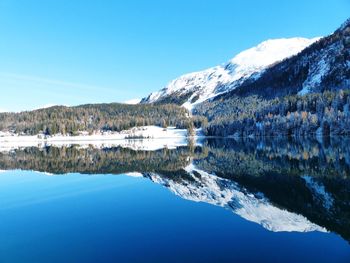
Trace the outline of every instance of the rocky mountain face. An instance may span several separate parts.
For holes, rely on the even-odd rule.
[[[326,90],[336,90],[349,88],[350,82],[350,19],[332,34],[326,37],[313,39],[297,38],[269,40],[262,43],[255,47],[242,52],[225,64],[202,71],[184,75],[172,81],[160,91],[152,93],[141,101],[141,103],[176,103],[190,109],[199,104],[210,99],[225,99],[236,95],[241,96],[257,95],[269,99],[294,94],[302,95],[313,92],[322,92]]]
[[[236,89],[221,96],[221,98],[227,98],[233,95],[245,96],[248,95],[259,95],[266,98],[271,98],[294,94],[304,95],[313,92],[322,92],[326,90],[336,90],[349,88],[350,84],[350,20],[348,20],[337,30],[332,34],[317,41],[295,56],[286,59],[281,62],[271,66],[262,73],[259,78],[246,80]]]
[[[318,38],[311,39],[301,38],[290,38],[288,39],[282,39],[268,40],[263,42],[257,46],[241,52],[232,59],[226,63],[209,69],[184,75],[172,81],[160,91],[152,93],[147,97],[142,99],[141,103],[174,103],[182,105],[189,109],[200,103],[216,96],[232,90],[238,87],[248,80],[254,81],[259,77],[264,70],[272,64],[294,55],[298,53],[306,47],[315,42]]]

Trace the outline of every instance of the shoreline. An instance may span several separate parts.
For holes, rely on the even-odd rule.
[[[38,147],[55,146],[59,147],[76,145],[84,147],[91,145],[97,148],[119,147],[130,148],[136,150],[146,150],[151,151],[166,148],[175,148],[181,146],[186,146],[191,138],[186,129],[178,129],[174,127],[163,128],[156,126],[142,126],[119,132],[100,132],[90,135],[84,132],[77,136],[70,136],[60,135],[46,136],[41,134],[30,136],[23,136],[16,134],[4,133],[0,133],[0,152],[9,151],[20,148],[33,147]],[[195,131],[199,134],[199,130]]]

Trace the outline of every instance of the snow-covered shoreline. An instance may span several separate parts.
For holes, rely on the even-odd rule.
[[[141,127],[135,127],[129,130],[125,130],[120,132],[97,132],[93,134],[89,134],[86,132],[82,132],[77,136],[68,136],[59,134],[51,136],[37,135],[33,136],[29,136],[0,132],[0,151],[8,151],[14,149],[27,147],[62,146],[78,145],[83,146],[87,146],[91,145],[100,148],[117,146],[139,150],[155,150],[165,148],[173,148],[187,145],[188,141],[188,133],[186,129],[178,129],[174,127],[163,128],[156,126],[143,126]]]

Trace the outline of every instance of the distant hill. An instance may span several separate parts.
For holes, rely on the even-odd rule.
[[[50,135],[59,133],[73,135],[80,131],[94,132],[92,131],[119,131],[131,128],[137,126],[155,125],[164,127],[169,126],[175,126],[179,128],[189,128],[192,124],[188,111],[184,108],[176,105],[144,105],[140,104],[134,105],[112,103],[110,104],[90,104],[73,107],[57,106],[31,111],[16,113],[0,113],[0,131],[7,131],[19,134],[34,135],[41,133]]]

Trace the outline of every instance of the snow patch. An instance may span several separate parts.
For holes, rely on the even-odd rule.
[[[306,80],[304,81],[302,90],[298,92],[298,95],[304,95],[308,93],[309,93],[321,83],[322,79],[326,74],[329,70],[329,66],[328,64],[325,60],[325,58],[322,58],[316,65],[311,68],[310,68],[308,76]]]
[[[132,177],[139,178],[143,178],[143,174],[138,172],[128,172],[130,173],[125,173],[125,175]]]
[[[128,104],[133,105],[140,103],[141,99],[137,98],[129,100],[123,102],[124,104]]]
[[[51,136],[40,135],[32,136],[22,136],[8,132],[0,132],[0,151],[8,151],[19,148],[32,147],[57,146],[62,146],[79,145],[82,147],[92,145],[98,148],[102,148],[119,146],[136,150],[156,150],[164,148],[175,148],[181,146],[186,146],[188,143],[188,133],[186,129],[178,129],[174,127],[163,128],[156,126],[142,126],[119,132],[99,132],[89,135],[88,132],[81,132],[79,136],[67,136],[59,134]]]

